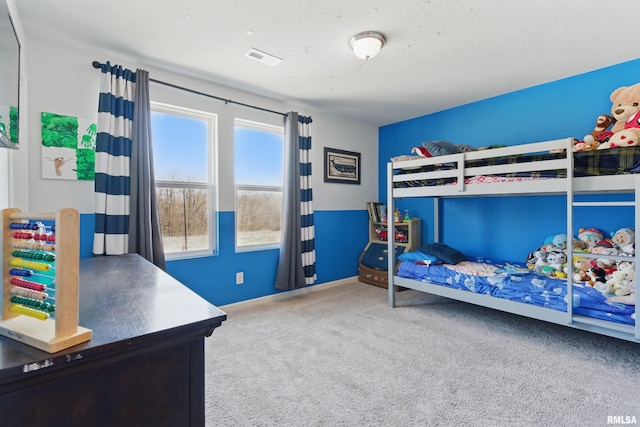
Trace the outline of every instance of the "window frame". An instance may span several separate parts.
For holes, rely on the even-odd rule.
[[[274,133],[282,136],[283,144],[282,150],[284,158],[284,125],[276,125],[235,117],[234,120],[234,154],[235,152],[235,131],[236,127],[242,127],[253,130]],[[238,190],[267,191],[275,191],[279,190],[284,198],[284,169],[282,172],[282,181],[280,186],[265,185],[243,184],[240,185],[236,184],[235,167],[235,155],[234,158],[234,213],[237,220],[238,214]],[[235,252],[238,253],[268,250],[279,249],[281,244],[282,234],[278,242],[238,246],[238,220],[234,221],[234,242]]]
[[[217,255],[219,247],[218,240],[218,225],[216,168],[218,124],[218,114],[161,102],[151,101],[150,104],[152,112],[172,115],[201,120],[207,122],[208,130],[207,140],[208,160],[208,182],[171,181],[159,180],[154,175],[156,188],[174,188],[207,190],[208,228],[208,249],[202,249],[165,253],[165,260],[187,259]]]

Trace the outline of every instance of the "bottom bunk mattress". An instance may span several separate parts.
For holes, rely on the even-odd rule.
[[[567,280],[538,275],[527,268],[525,264],[480,258],[469,258],[469,261],[463,261],[455,265],[447,264],[426,265],[410,261],[401,262],[398,268],[398,276],[476,293],[562,311],[567,311]],[[631,325],[635,324],[635,306],[608,302],[606,296],[596,289],[581,283],[575,283],[573,289],[573,314]]]

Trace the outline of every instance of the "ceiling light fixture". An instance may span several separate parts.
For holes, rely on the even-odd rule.
[[[351,38],[349,43],[355,55],[362,59],[367,59],[367,60],[376,56],[384,45],[386,41],[385,37],[381,33],[373,31],[366,31],[357,34]]]

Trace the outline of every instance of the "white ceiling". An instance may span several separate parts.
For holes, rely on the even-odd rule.
[[[385,125],[634,59],[640,57],[640,38],[637,33],[640,16],[640,0],[309,0],[15,0],[26,32],[58,41],[119,53],[138,60],[143,64],[183,70],[208,80],[291,103],[377,125]],[[367,61],[355,58],[347,42],[356,33],[368,30],[381,31],[388,41],[379,55]],[[275,68],[243,56],[252,47],[284,59]]]

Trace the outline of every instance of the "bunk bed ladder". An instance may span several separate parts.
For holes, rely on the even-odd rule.
[[[640,174],[634,175],[634,189],[632,201],[601,201],[577,202],[573,200],[573,194],[571,181],[568,185],[569,190],[567,196],[568,205],[567,226],[567,236],[573,236],[572,232],[573,228],[572,222],[573,210],[574,207],[612,207],[629,206],[634,208],[634,230],[640,230],[640,195]],[[577,321],[581,323],[592,324],[599,327],[601,322],[593,321],[581,318],[578,320],[573,314],[573,307],[571,303],[567,305],[568,324],[572,324]],[[573,260],[573,256],[584,256],[590,258],[596,258],[595,255],[573,252],[572,238],[567,238],[567,253],[571,254],[567,262],[572,264]],[[637,266],[640,266],[640,253],[636,250],[634,257],[634,263],[636,267],[635,280],[637,284],[640,275]],[[573,301],[572,290],[573,286],[568,285],[574,282],[570,276],[567,282],[567,301]],[[640,341],[640,328],[637,317],[633,330],[633,334],[635,341]],[[607,328],[613,330],[618,330],[628,334],[629,327],[612,324]],[[620,259],[620,256],[615,256],[598,254],[597,258]],[[640,298],[636,292],[636,298],[635,305],[637,308],[640,303]],[[636,248],[638,248],[638,241],[640,238],[639,233],[636,236]]]

